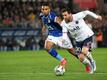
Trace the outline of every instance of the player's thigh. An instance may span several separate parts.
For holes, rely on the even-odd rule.
[[[54,45],[54,43],[50,41],[46,41],[45,44],[45,49],[50,50]]]
[[[92,37],[88,38],[84,41],[84,43],[82,48],[82,52],[85,54],[89,53],[88,52],[91,48],[92,41]]]
[[[48,36],[46,40],[45,41],[45,47],[44,45],[45,49],[50,50],[56,43],[55,38],[52,36]]]
[[[82,53],[86,55],[88,53],[89,49],[88,47],[84,46],[82,49]]]

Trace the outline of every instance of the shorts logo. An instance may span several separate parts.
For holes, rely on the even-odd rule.
[[[81,48],[80,47],[76,47],[76,54],[80,54],[81,52]]]

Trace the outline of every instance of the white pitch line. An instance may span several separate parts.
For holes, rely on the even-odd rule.
[[[0,75],[18,75],[16,74],[23,75],[31,75],[38,74],[43,75],[41,74],[45,75],[50,74],[55,74],[53,73],[0,73]],[[76,72],[72,73],[64,73],[67,74],[71,74],[78,75],[83,74],[87,74],[89,73]],[[107,75],[107,73],[105,72],[99,72],[95,73],[92,74],[96,75]]]

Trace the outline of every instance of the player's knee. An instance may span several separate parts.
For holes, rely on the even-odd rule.
[[[51,47],[49,46],[45,46],[45,50],[50,51]]]
[[[53,46],[54,45],[46,44],[45,47],[46,50],[49,51],[50,51]]]
[[[85,56],[87,54],[88,50],[88,48],[82,48],[82,52]]]

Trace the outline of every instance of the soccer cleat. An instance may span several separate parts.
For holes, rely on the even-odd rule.
[[[61,61],[60,65],[65,66],[67,62],[67,61],[64,57]]]
[[[86,65],[86,72],[91,73],[89,74],[93,74],[93,67],[89,65]]]
[[[94,71],[96,71],[96,62],[94,61],[92,62],[91,63]]]
[[[86,67],[86,72],[90,72],[90,66],[88,64]]]

